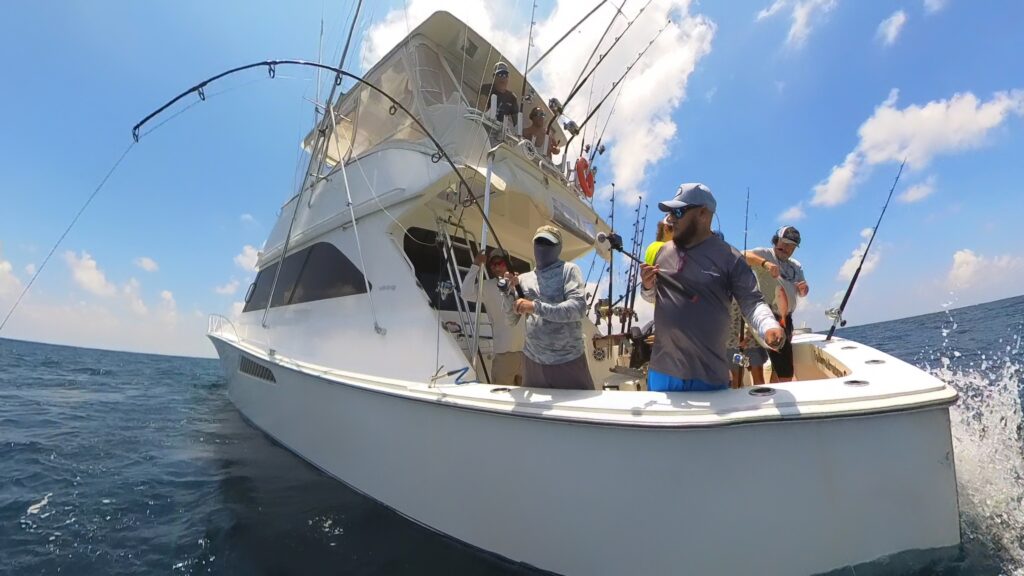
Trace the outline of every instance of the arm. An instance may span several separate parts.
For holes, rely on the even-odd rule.
[[[509,290],[507,294],[501,294],[502,309],[510,326],[514,326],[518,324],[522,316],[515,311],[514,287],[517,280],[515,276],[510,272],[506,272],[505,277],[509,282]]]
[[[750,325],[762,338],[765,342],[771,345],[774,339],[767,333],[771,330],[776,330],[780,333],[784,334],[780,325],[769,307],[764,302],[752,270],[742,260],[737,260],[730,274],[732,293],[740,307],[742,313]]]
[[[760,254],[758,249],[744,251],[743,253],[744,259],[751,268],[760,268],[766,270],[774,278],[779,278],[779,271],[778,266]]]
[[[656,284],[658,269],[655,265],[649,264],[643,264],[641,267],[641,276],[642,280],[641,297],[646,301],[653,304],[656,302]]]
[[[574,322],[581,320],[586,314],[586,303],[582,275],[580,269],[575,264],[566,263],[566,276],[564,282],[564,288],[565,300],[558,304],[551,304],[535,301],[535,313],[545,320],[561,323]]]
[[[480,272],[480,267],[475,263],[470,267],[462,281],[460,287],[460,291],[464,300],[468,302],[476,302],[478,289],[478,279]]]

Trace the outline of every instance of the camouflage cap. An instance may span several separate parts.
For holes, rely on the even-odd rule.
[[[545,225],[538,228],[533,238],[534,242],[541,237],[555,244],[562,244],[562,237],[561,232],[557,227],[549,225]]]

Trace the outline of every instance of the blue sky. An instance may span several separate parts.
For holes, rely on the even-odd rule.
[[[1019,31],[1024,5],[1013,1],[969,3],[964,0],[869,3],[840,0],[693,2],[658,0],[650,9],[672,14],[681,31],[652,52],[648,68],[629,79],[638,84],[664,82],[668,90],[623,98],[616,115],[638,114],[648,125],[612,124],[610,149],[598,177],[630,183],[619,202],[620,211],[627,197],[669,197],[680,182],[703,181],[715,191],[726,239],[741,246],[744,194],[751,187],[750,246],[763,245],[781,223],[796,223],[805,238],[797,257],[804,263],[812,293],[802,304],[804,319],[817,329],[825,326],[821,313],[847,285],[839,271],[862,242],[861,232],[874,224],[903,154],[911,158],[895,195],[917,186],[927,196],[912,202],[894,201],[879,232],[870,271],[862,277],[847,314],[855,325],[1024,293],[1024,244],[1019,240],[1024,152],[1024,37]],[[230,314],[252,274],[237,263],[246,246],[260,247],[282,202],[293,193],[301,163],[299,142],[310,126],[315,74],[290,68],[271,81],[259,71],[229,79],[208,90],[209,99],[174,118],[137,144],[55,254],[2,336],[125,349],[210,355],[203,333],[208,313]],[[151,2],[67,2],[58,10],[39,3],[14,3],[0,23],[0,49],[8,56],[0,106],[7,114],[0,135],[0,306],[3,312],[105,173],[131,142],[130,127],[153,109],[201,79],[238,65],[270,58],[316,59],[321,15],[325,15],[324,61],[338,60],[353,3]],[[350,66],[357,68],[395,33],[405,33],[405,3],[374,3],[364,16]],[[539,2],[537,49],[570,25],[579,4]],[[501,42],[515,42],[529,22],[529,3],[517,2],[485,22]],[[442,4],[474,24],[489,15],[486,3],[464,2]],[[559,88],[565,75],[554,57],[538,84]],[[431,3],[413,0],[407,5],[412,27]],[[831,176],[834,167],[845,167],[855,175],[850,186]],[[804,217],[778,218],[796,205]],[[630,0],[626,12],[643,2]]]

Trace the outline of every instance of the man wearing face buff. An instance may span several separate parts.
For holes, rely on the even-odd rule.
[[[581,272],[577,265],[560,260],[562,241],[561,230],[552,226],[540,226],[534,236],[535,270],[519,276],[505,273],[509,284],[508,296],[503,300],[503,308],[511,324],[516,324],[525,317],[526,337],[524,349],[524,385],[528,387],[570,389],[594,389],[594,384],[586,360],[581,321],[586,312],[584,285]],[[523,298],[515,298],[515,285],[522,287]]]
[[[641,265],[643,289],[640,295],[649,302],[655,302],[654,315],[657,334],[649,366],[648,388],[653,391],[707,391],[727,389],[731,380],[730,363],[726,356],[726,342],[731,328],[730,319],[731,300],[735,299],[751,327],[758,332],[769,346],[779,347],[786,335],[758,290],[754,274],[740,252],[711,232],[711,224],[717,201],[705,185],[697,183],[681,184],[673,200],[659,203],[659,209],[666,212],[672,238],[658,250],[654,265]],[[680,294],[664,282],[657,282],[658,272],[669,275],[695,294],[696,299]]]

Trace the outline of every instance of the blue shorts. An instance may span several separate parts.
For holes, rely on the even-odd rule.
[[[768,356],[766,351],[758,346],[754,346],[743,349],[743,353],[748,357],[750,366],[755,367],[762,366],[767,363]],[[737,348],[729,348],[727,351],[727,358],[731,362],[734,355],[741,351]],[[738,367],[734,362],[730,367],[734,369]]]
[[[681,379],[662,373],[653,370],[649,370],[648,377],[648,389],[651,391],[691,391],[695,392],[702,391],[715,391],[728,389],[728,384],[720,385],[715,385],[696,379]]]

